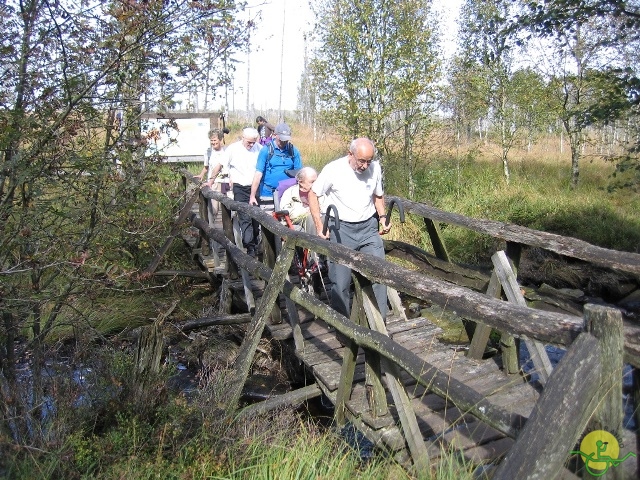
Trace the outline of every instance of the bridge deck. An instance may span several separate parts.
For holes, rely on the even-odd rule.
[[[387,317],[387,328],[391,338],[426,361],[485,395],[494,403],[526,416],[530,413],[539,395],[537,391],[519,375],[507,376],[500,370],[500,365],[496,358],[478,361],[469,360],[458,347],[441,341],[443,330],[423,317],[407,320],[391,317]],[[426,392],[424,387],[416,384],[415,380],[407,375],[402,380],[417,417],[422,435],[429,443],[439,443],[463,451],[466,458],[476,463],[494,459],[505,453],[514,441],[503,434],[486,425],[480,423],[475,417],[460,411],[450,402],[432,393]],[[340,376],[344,347],[336,336],[335,331],[323,321],[300,308],[301,329],[305,341],[303,351],[296,353],[312,373],[326,396],[335,403]],[[366,395],[364,353],[360,348],[357,359],[352,394],[346,405],[348,418],[365,433],[370,440],[377,444],[383,444],[393,450],[404,447],[404,441],[398,429],[399,421],[391,393],[386,393],[391,414],[376,418],[371,415]],[[279,325],[268,325],[267,329],[274,339],[285,339],[292,335],[290,325],[283,323]],[[439,454],[439,446],[432,453]]]
[[[502,370],[499,356],[477,361],[466,357],[464,348],[443,341],[443,330],[428,319],[421,317],[407,320],[390,314],[385,321],[390,337],[432,365],[485,396],[492,403],[528,418],[539,396],[539,390],[520,375],[507,375]],[[423,437],[433,459],[441,455],[442,447],[461,452],[465,459],[474,464],[488,463],[505,455],[515,441],[469,414],[459,410],[451,401],[429,392],[406,373],[401,380],[409,397]],[[303,308],[297,307],[304,344],[302,350],[295,353],[315,378],[319,387],[330,401],[335,403],[340,378],[344,346],[338,339],[334,329]],[[370,411],[365,383],[364,351],[359,349],[351,396],[346,405],[346,417],[375,445],[394,451],[406,451],[406,444],[399,427],[400,421],[391,395],[387,389],[389,414],[375,418]],[[266,326],[266,332],[273,340],[284,341],[293,337],[292,328],[288,323],[285,302],[281,301],[283,323]],[[217,251],[222,267],[214,268],[213,255],[204,256],[197,250],[200,262],[212,274],[223,275],[225,258],[221,249]],[[251,285],[256,301],[261,295],[265,282],[252,279]],[[624,441],[627,447],[635,443],[630,431],[625,429]],[[566,469],[558,478],[578,478]],[[440,315],[439,307],[433,306],[433,316]],[[330,291],[331,285],[325,277],[326,290]],[[196,238],[185,238],[193,246]],[[633,468],[635,461],[624,466]],[[241,281],[235,287],[242,291]],[[326,301],[324,292],[320,297]]]

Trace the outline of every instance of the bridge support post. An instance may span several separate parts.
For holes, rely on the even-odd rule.
[[[520,290],[514,269],[510,263],[508,258],[504,251],[498,251],[492,257],[495,271],[499,279],[508,301],[526,307],[526,301]],[[540,383],[544,385],[551,374],[552,368],[547,353],[543,344],[539,342],[525,338],[524,340],[536,372],[538,374]],[[516,342],[513,343],[517,346]]]
[[[233,225],[231,211],[226,205],[221,202],[220,205],[220,213],[225,236],[230,242],[234,242],[234,238]],[[226,255],[226,270],[230,279],[234,280],[237,279],[239,274],[237,266],[233,260],[230,253],[227,250]]]
[[[388,387],[392,395],[406,441],[414,464],[418,472],[428,472],[430,462],[428,450],[423,439],[411,401],[400,380],[400,369],[393,363],[383,359],[383,364]],[[371,329],[388,336],[388,332],[378,306],[372,287],[368,285],[361,290],[363,306]]]
[[[492,330],[490,326],[478,323],[476,325],[467,356],[473,359],[479,360],[482,359]],[[493,272],[488,285],[486,293],[489,296],[496,298],[500,298],[502,289],[496,273]]]
[[[346,414],[345,416],[346,403],[350,398],[354,376],[357,356],[359,347],[355,341],[348,339],[343,352],[343,360],[341,368],[340,378],[336,395],[334,418],[338,427],[343,427],[346,423]],[[365,314],[361,311],[362,307],[362,302],[354,299],[350,314],[350,319],[353,323],[358,324],[360,319]],[[356,290],[356,296],[359,294]]]
[[[382,373],[380,359],[380,355],[372,351],[365,351],[365,383],[368,401],[372,416],[375,418],[388,414],[388,407],[385,390],[381,380]],[[371,288],[370,282],[360,274],[354,273],[353,278],[355,288],[354,305],[357,304],[357,311],[359,312],[357,324],[366,328],[370,326],[364,307],[364,288]],[[378,308],[376,303],[373,308]]]
[[[268,230],[263,228],[262,230],[263,240],[263,261],[269,268],[273,269],[276,262],[276,254],[277,250],[276,245],[276,239],[274,234]],[[282,323],[282,315],[277,298],[270,315],[271,323],[274,324],[278,324]]]
[[[589,424],[588,430],[604,430],[617,437],[622,432],[622,397],[623,330],[622,317],[618,310],[596,305],[586,305],[584,320],[587,332],[580,334],[556,367],[530,417],[514,445],[492,477],[496,480],[556,478],[568,455]],[[624,479],[624,468],[607,464],[610,478]],[[596,477],[585,471],[583,478],[599,478],[604,472]],[[562,428],[548,428],[550,419]],[[597,452],[582,452],[586,455],[592,455]]]
[[[294,255],[295,242],[286,241],[275,265],[271,276],[258,305],[256,312],[248,328],[241,346],[240,352],[234,365],[236,372],[236,377],[231,387],[229,407],[233,409],[237,408],[244,384],[249,373],[254,353],[263,333],[266,320],[285,281]]]
[[[600,380],[601,395],[599,404],[589,422],[587,431],[602,430],[610,433],[617,439],[621,438],[623,417],[622,382],[624,337],[622,316],[620,310],[597,305],[585,305],[584,314],[585,329],[591,333],[597,338],[602,346]],[[607,478],[611,479],[622,480],[625,476],[623,468],[612,468]],[[593,479],[601,477],[601,475],[593,475],[585,470],[583,478]]]

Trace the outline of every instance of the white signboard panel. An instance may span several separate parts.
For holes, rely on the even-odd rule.
[[[208,133],[210,129],[210,122],[209,118],[192,118],[190,119],[179,119],[173,120],[177,126],[177,129],[170,126],[170,120],[166,119],[148,119],[143,122],[143,134],[148,140],[147,154],[150,155],[156,153],[169,157],[185,157],[202,156],[209,146]]]

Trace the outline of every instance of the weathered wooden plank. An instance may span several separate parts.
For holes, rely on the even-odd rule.
[[[445,261],[450,261],[450,259],[445,245],[443,241],[441,236],[439,227],[431,218],[425,217],[424,219],[424,223],[430,238],[434,252],[439,259]]]
[[[511,224],[496,221],[475,219],[458,214],[441,210],[434,207],[391,196],[387,196],[384,201],[389,202],[393,200],[402,201],[406,212],[411,212],[436,221],[459,226],[505,240],[544,249],[567,256],[623,271],[640,274],[640,254],[629,253],[611,250],[595,246],[578,239],[535,230]]]
[[[424,317],[416,317],[416,318],[405,320],[407,321],[391,322],[387,321],[386,324],[389,335],[392,338],[405,332],[411,332],[422,327],[427,326],[431,327],[434,326],[432,322]]]
[[[487,396],[488,400],[494,404],[508,409],[508,410],[528,417],[535,407],[536,402],[539,400],[540,392],[532,388],[530,384],[516,384]]]
[[[351,398],[345,403],[346,407],[353,416],[358,417],[371,428],[376,430],[382,428],[388,427],[395,424],[396,419],[390,414],[374,417],[371,413],[367,396],[366,387],[362,384],[354,384],[351,394]]]
[[[221,315],[214,317],[207,317],[191,320],[185,323],[179,327],[181,331],[188,332],[195,329],[216,325],[229,325],[249,323],[252,317],[250,313],[244,313],[240,314]]]
[[[426,348],[430,341],[440,343],[437,338],[439,336],[443,334],[443,329],[427,320],[425,322],[421,322],[413,327],[394,332],[394,333],[389,336],[395,341],[402,344],[405,344],[419,336],[422,342]]]
[[[248,375],[254,354],[263,332],[267,317],[273,308],[273,304],[279,293],[282,284],[286,279],[288,270],[294,255],[295,243],[291,242],[285,242],[272,273],[270,281],[265,290],[265,294],[261,297],[259,305],[254,317],[247,330],[234,366],[236,375],[230,388],[229,401],[230,408],[235,408],[240,398],[242,389]]]
[[[294,406],[298,405],[307,400],[320,396],[322,392],[316,384],[313,384],[281,395],[275,396],[261,402],[256,403],[242,409],[239,414],[241,416],[249,416],[261,414],[279,408]]]
[[[516,276],[511,267],[508,259],[504,251],[498,251],[492,257],[494,268],[507,298],[510,302],[515,303],[521,306],[526,306],[526,301],[517,283]],[[540,383],[544,385],[550,376],[553,369],[544,346],[539,342],[523,337],[525,343],[530,356],[533,362],[535,369],[538,374]]]
[[[475,422],[468,423],[446,433],[442,437],[446,446],[453,451],[465,450],[494,441],[505,438],[504,434],[481,422]]]
[[[402,450],[406,448],[405,440],[399,428],[395,425],[391,425],[387,427],[379,429],[373,429],[364,422],[361,417],[351,415],[347,409],[347,419],[377,447],[387,451],[392,451]]]
[[[455,425],[469,421],[473,421],[474,417],[465,414],[455,407],[450,405],[446,408],[438,411],[432,411],[426,408],[422,404],[411,402],[415,410],[420,431],[424,438],[431,440],[439,438],[446,432],[455,427]]]
[[[496,471],[494,480],[531,479],[548,479],[554,477],[566,461],[568,453],[584,429],[598,401],[599,394],[601,359],[601,347],[597,339],[590,334],[581,334],[558,364],[530,417],[514,445]],[[555,423],[563,428],[549,428],[548,418],[553,418]]]
[[[434,328],[424,327],[411,332],[405,332],[401,335],[393,339],[397,343],[401,345],[405,348],[419,355],[427,355],[434,354],[441,351],[449,351],[451,348],[439,342],[438,337],[441,334],[442,330],[436,327]]]
[[[466,461],[477,465],[487,463],[503,456],[511,449],[515,442],[512,438],[506,437],[474,448],[470,448],[462,452]]]
[[[343,350],[347,347],[343,347],[333,350],[306,350],[297,356],[305,362],[305,364],[311,367],[324,363],[334,362],[338,365],[342,364],[343,354]],[[365,355],[363,349],[359,349],[356,359],[356,364],[363,364]]]
[[[318,364],[313,367],[313,373],[317,380],[323,383],[330,392],[338,389],[340,378],[340,364],[336,362],[325,362],[327,363]],[[356,364],[353,379],[353,383],[363,381],[365,377],[365,372],[364,363]]]
[[[489,326],[479,323],[476,326],[469,348],[467,355],[469,358],[476,359],[482,359],[492,330]],[[498,278],[495,272],[493,272],[490,279],[486,294],[491,297],[500,298],[501,292],[501,286]]]
[[[205,272],[199,270],[195,271],[175,270],[163,270],[159,271],[153,272],[153,276],[169,276],[173,277],[180,276],[192,278],[197,278],[208,279],[209,275]]]
[[[353,384],[355,380],[356,359],[357,359],[359,348],[355,341],[349,339],[343,350],[343,358],[340,370],[340,376],[337,389],[334,416],[335,422],[340,426],[345,425],[345,414],[346,402],[350,399]],[[353,305],[350,314],[350,321],[357,325],[361,323],[361,318],[364,314],[362,307],[361,293],[357,290],[353,301]],[[365,365],[365,378],[367,377]]]
[[[404,305],[403,307],[401,299],[396,289],[391,288],[387,288],[387,296],[391,309],[392,313],[398,316],[403,320],[406,321],[407,319],[405,312]]]
[[[399,368],[393,363],[389,362],[385,362],[385,376],[387,381],[387,385],[392,395],[405,437],[415,466],[420,470],[427,470],[429,463],[428,452],[418,425],[415,414],[413,410],[408,396],[403,385],[398,381],[399,373]],[[385,335],[388,335],[381,313],[377,307],[377,303],[371,286],[367,286],[361,290],[362,302],[370,327],[375,330]]]
[[[485,291],[490,275],[479,269],[474,269],[465,267],[443,260],[416,246],[396,240],[384,240],[384,245],[386,254],[391,257],[406,260],[426,274],[454,283],[458,285],[478,291]]]
[[[615,309],[598,305],[587,304],[584,309],[585,328],[597,338],[601,347],[600,370],[601,397],[597,407],[588,423],[589,431],[602,430],[612,433],[617,439],[622,437],[623,406],[622,397],[623,345],[623,328],[621,312]],[[624,470],[615,468],[607,476],[617,480],[624,480]],[[601,474],[592,475],[587,471],[582,477],[587,478],[594,478],[602,476]]]
[[[342,345],[334,332],[326,332],[328,333],[321,334],[315,337],[311,337],[305,338],[304,352],[306,353],[323,352],[331,350],[338,350],[341,354]]]

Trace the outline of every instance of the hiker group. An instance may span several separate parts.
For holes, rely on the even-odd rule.
[[[246,127],[242,130],[241,137],[225,149],[222,145],[222,131],[215,129],[209,132],[210,146],[205,154],[203,171],[197,176],[202,180],[206,178],[205,185],[222,193],[231,192],[234,200],[252,205],[259,205],[265,208],[273,208],[274,194],[280,182],[292,177],[303,168],[300,152],[291,142],[291,127],[286,123],[280,123],[274,127],[262,117],[257,117],[258,128]],[[248,254],[255,257],[258,253],[258,245],[260,238],[259,224],[248,215],[238,211],[238,222],[243,246]],[[219,208],[218,202],[211,201],[209,207],[209,219],[212,225]]]
[[[279,123],[274,127],[261,116],[256,119],[259,128],[245,127],[239,139],[224,149],[222,145],[223,133],[219,130],[212,130],[209,135],[211,145],[205,154],[203,171],[197,176],[203,181],[206,174],[205,185],[217,191],[232,195],[234,200],[267,209],[277,208],[289,210],[291,219],[305,231],[347,246],[354,250],[384,258],[384,249],[380,234],[388,233],[391,228],[390,220],[385,213],[382,173],[379,162],[375,161],[376,148],[369,138],[357,138],[350,143],[347,155],[328,163],[319,174],[312,167],[304,167],[299,150],[291,142],[291,127],[286,123]],[[350,267],[329,262],[329,277],[332,283],[331,303],[334,308],[345,316],[349,316],[351,273]],[[237,210],[237,218],[243,247],[248,255],[255,257],[259,254],[260,224],[245,213]],[[374,291],[382,314],[386,313],[386,286],[376,284]],[[324,207],[330,205],[338,212],[339,226],[336,218],[329,218],[329,232],[323,232]],[[217,202],[212,201],[209,207],[209,219],[212,225],[219,207]],[[279,190],[286,182],[288,189]]]

